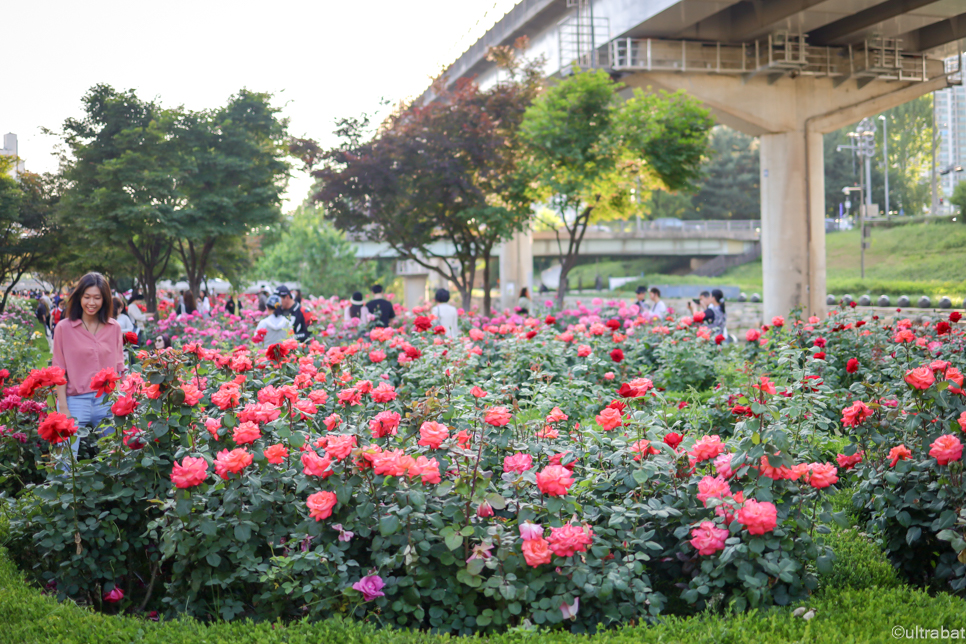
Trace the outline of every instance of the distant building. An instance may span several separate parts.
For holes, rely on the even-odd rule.
[[[14,157],[15,162],[10,171],[11,176],[16,180],[25,170],[25,165],[22,159],[19,158],[18,142],[17,135],[12,133],[8,133],[3,135],[3,147],[0,151],[0,155]]]
[[[957,172],[954,168],[961,167],[966,168],[966,87],[959,85],[934,92],[934,114],[937,132],[940,138],[936,159],[937,172],[946,172],[938,177],[940,195],[948,199],[959,182],[966,180],[966,172],[961,171]],[[955,64],[955,58],[951,59]]]

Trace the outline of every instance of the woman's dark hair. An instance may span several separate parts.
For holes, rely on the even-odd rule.
[[[170,337],[166,334],[161,334],[155,337],[155,343],[153,348],[157,349],[157,340],[160,339],[164,344],[164,348],[169,348],[172,346]]]
[[[361,311],[364,305],[365,304],[350,304],[349,311],[350,318],[361,318]],[[363,298],[361,292],[353,292],[351,299],[361,301]]]
[[[383,292],[383,288],[381,284],[376,284],[371,287],[371,292],[374,294],[380,294]]]
[[[133,292],[129,300],[129,303],[139,300],[143,300],[144,298],[143,294],[142,294],[138,292]]]
[[[521,288],[521,289],[519,297],[523,298],[525,297],[529,298],[528,292],[528,288],[526,287]]]
[[[196,309],[196,305],[194,297],[190,290],[186,290],[183,295],[184,299],[184,303],[185,313],[188,314],[194,313]]]
[[[116,319],[120,314],[125,313],[127,307],[125,303],[123,298],[118,296],[114,296],[112,300],[113,304],[113,317]]]
[[[102,305],[97,314],[98,320],[105,325],[113,316],[113,300],[108,282],[102,274],[95,272],[90,272],[83,276],[69,295],[68,316],[70,320],[75,321],[82,318],[83,312],[81,301],[86,290],[92,287],[97,287],[100,291],[102,298]]]
[[[450,293],[447,289],[443,288],[438,288],[435,293],[435,298],[436,302],[441,303],[447,303],[450,299]]]
[[[718,289],[713,289],[711,292],[711,296],[717,301],[720,306],[722,313],[725,313],[725,298],[722,290]]]

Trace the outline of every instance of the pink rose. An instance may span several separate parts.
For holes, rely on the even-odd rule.
[[[690,544],[698,550],[698,554],[704,556],[712,555],[724,549],[726,540],[729,534],[729,530],[717,527],[712,521],[704,521],[697,527],[691,530]]]
[[[736,520],[747,528],[749,533],[753,535],[762,535],[773,530],[777,527],[777,509],[775,505],[769,502],[759,502],[751,498],[739,509],[735,516]]]
[[[420,439],[417,444],[423,446],[427,446],[433,449],[439,449],[443,441],[449,437],[449,432],[447,427],[440,423],[433,421],[427,421],[422,424],[420,428]]]
[[[335,493],[327,491],[321,491],[310,495],[307,499],[306,504],[310,511],[310,517],[318,521],[329,518],[332,515],[333,509],[337,503],[337,497]]]
[[[509,456],[506,456],[504,460],[504,471],[520,473],[527,471],[533,466],[532,457],[531,455],[524,453],[520,453]]]
[[[537,485],[541,493],[551,496],[561,496],[566,495],[569,489],[574,483],[570,470],[563,466],[559,465],[549,465],[538,473],[536,476]]]
[[[935,457],[938,465],[942,466],[958,460],[962,457],[963,449],[962,444],[958,438],[950,433],[939,437],[930,446],[929,455]]]
[[[706,476],[701,479],[698,484],[699,493],[697,495],[698,500],[707,508],[707,499],[714,498],[721,499],[731,496],[730,486],[720,475],[714,477]]]
[[[180,465],[176,462],[174,462],[171,475],[171,479],[177,488],[181,489],[185,489],[199,485],[206,479],[207,475],[208,463],[204,458],[198,458],[187,456],[183,458]]]
[[[920,366],[907,372],[904,379],[906,383],[915,389],[922,390],[928,389],[934,382],[935,378],[932,370],[925,366]]]
[[[593,542],[593,531],[588,527],[580,527],[569,523],[559,528],[555,528],[551,527],[551,534],[548,540],[550,544],[550,550],[559,557],[571,557],[577,552],[587,552],[587,547]]]
[[[505,407],[500,406],[487,409],[484,419],[484,422],[496,427],[501,427],[507,425],[510,421],[511,415]]]

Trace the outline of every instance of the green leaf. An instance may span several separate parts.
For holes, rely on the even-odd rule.
[[[251,530],[249,526],[245,524],[239,524],[234,527],[234,535],[236,540],[243,543],[248,541],[251,537]]]
[[[399,530],[400,526],[399,519],[394,515],[388,515],[380,519],[379,528],[380,534],[383,536],[388,536]]]
[[[206,561],[213,567],[219,566],[221,559],[220,555],[214,552],[211,552],[206,557]]]
[[[833,563],[831,557],[824,555],[817,558],[817,568],[821,575],[826,575],[833,573]]]
[[[911,526],[907,531],[906,538],[907,544],[911,545],[921,537],[922,531],[921,527],[917,526]]]
[[[642,469],[638,469],[633,472],[632,476],[639,485],[643,485],[648,481],[649,477],[649,473]]]
[[[463,537],[458,534],[454,534],[445,537],[444,540],[446,547],[450,550],[455,550],[462,545],[463,541]]]

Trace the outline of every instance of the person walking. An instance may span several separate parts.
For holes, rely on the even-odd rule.
[[[144,329],[147,320],[145,314],[141,308],[139,302],[143,302],[144,298],[143,295],[137,292],[133,292],[129,301],[126,312],[133,322],[137,329]]]
[[[432,314],[436,316],[439,325],[443,326],[446,331],[445,335],[449,338],[455,338],[459,336],[458,317],[458,310],[453,305],[449,304],[451,294],[446,288],[438,288],[435,293],[435,300],[437,303],[431,310]]]
[[[302,309],[300,303],[296,302],[287,286],[281,284],[276,290],[276,294],[280,299],[282,307],[287,315],[292,316],[292,329],[296,338],[300,342],[305,342],[310,336]]]
[[[651,287],[649,290],[649,298],[651,302],[649,309],[652,316],[662,319],[667,316],[668,310],[666,304],[661,299],[661,291],[656,287]]]
[[[371,287],[371,291],[374,296],[366,305],[366,307],[375,320],[376,326],[385,327],[389,325],[391,320],[395,317],[395,312],[391,303],[382,296],[383,288],[380,284],[376,284]]]
[[[127,312],[128,308],[123,297],[115,295],[113,298],[113,317],[117,321],[121,328],[122,334],[129,332],[137,333],[136,326]]]
[[[520,292],[517,305],[517,312],[523,317],[529,316],[529,312],[531,305],[527,287],[523,287]]]
[[[182,298],[178,308],[178,315],[192,315],[197,309],[194,297],[190,290],[186,290],[182,292]]]
[[[234,292],[229,294],[229,295],[225,304],[225,311],[230,315],[236,315],[236,311],[240,312],[241,309],[240,304],[236,299]]]
[[[267,302],[269,295],[268,291],[264,285],[262,285],[259,291],[257,298],[257,307],[260,312],[265,312],[267,309]]]
[[[363,329],[368,326],[369,322],[373,319],[364,303],[363,297],[361,292],[354,292],[351,297],[350,304],[344,311],[344,327],[352,326]],[[353,321],[358,320],[358,322]]]
[[[277,295],[271,295],[266,302],[266,309],[272,312],[260,321],[256,327],[256,332],[260,330],[265,330],[265,335],[261,343],[265,347],[285,340],[288,336],[293,327],[293,323],[285,314],[281,300]]]
[[[198,308],[203,316],[207,317],[211,315],[212,307],[210,299],[206,290],[202,290],[200,294],[200,300]]]
[[[74,418],[78,425],[96,428],[111,412],[105,396],[98,398],[90,385],[92,378],[102,369],[111,369],[120,376],[124,370],[123,336],[119,323],[112,317],[113,303],[108,281],[100,273],[92,272],[82,277],[70,295],[67,307],[67,317],[55,327],[51,364],[65,371],[66,384],[56,387],[57,406],[60,412]],[[79,442],[76,436],[71,440],[71,449],[76,457]]]

